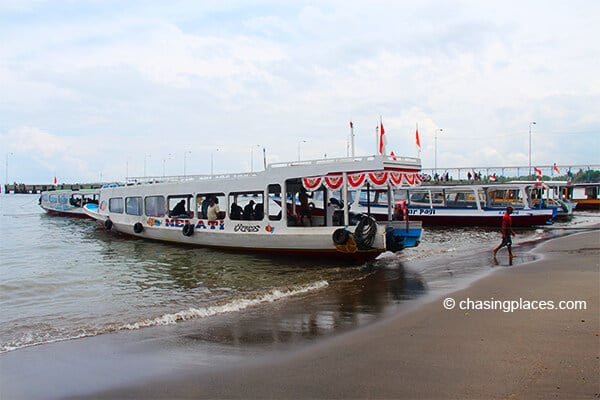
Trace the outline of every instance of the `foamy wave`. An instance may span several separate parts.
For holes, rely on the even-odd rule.
[[[226,313],[240,311],[249,307],[264,303],[273,302],[285,298],[321,289],[328,286],[328,281],[320,281],[315,283],[285,290],[276,289],[266,294],[254,298],[244,299],[237,299],[225,304],[200,308],[191,308],[171,314],[166,314],[152,319],[148,319],[138,322],[122,326],[121,329],[133,330],[145,327],[167,325],[175,324],[180,321],[203,318]]]

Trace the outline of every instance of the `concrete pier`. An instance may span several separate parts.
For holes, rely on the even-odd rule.
[[[100,183],[89,183],[59,184],[56,185],[52,184],[34,184],[14,183],[12,184],[7,184],[3,185],[3,189],[2,193],[33,194],[39,193],[43,191],[58,190],[75,190],[99,188],[103,185]]]

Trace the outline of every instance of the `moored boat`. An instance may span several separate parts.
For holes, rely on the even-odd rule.
[[[532,184],[506,184],[430,186],[411,187],[395,190],[393,202],[403,201],[407,202],[407,213],[410,220],[420,221],[425,225],[474,226],[500,226],[503,215],[507,206],[512,206],[514,210],[512,215],[513,227],[525,227],[551,224],[557,213],[557,207],[539,208],[532,207],[529,197],[529,189]],[[367,194],[363,189],[356,210],[360,212],[369,212],[378,218],[385,218],[388,205],[388,199],[387,194],[379,191],[372,191]]]
[[[269,164],[263,172],[177,177],[154,177],[133,179],[125,186],[102,187],[98,204],[84,207],[88,215],[100,221],[107,229],[134,236],[156,240],[189,244],[220,249],[292,255],[308,255],[356,260],[369,260],[386,251],[397,251],[419,244],[421,233],[421,223],[389,220],[380,222],[365,215],[352,222],[347,192],[368,185],[390,189],[419,184],[420,159],[406,157],[368,156]]]
[[[41,193],[39,200],[39,205],[48,213],[53,215],[82,218],[90,217],[83,211],[83,206],[87,204],[97,204],[99,197],[99,189],[81,189],[79,190],[63,190],[45,191]]]

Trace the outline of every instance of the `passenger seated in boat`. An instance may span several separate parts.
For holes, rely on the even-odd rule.
[[[171,213],[172,216],[176,216],[183,215],[187,216],[187,212],[185,206],[185,200],[182,200],[176,204]]]
[[[251,201],[244,207],[243,214],[243,219],[246,220],[251,220],[253,219],[254,211],[254,207],[253,207],[255,203],[253,200],[249,200]]]
[[[241,220],[242,218],[242,213],[243,211],[241,207],[236,203],[232,203],[231,207],[230,218],[230,219],[235,220]]]
[[[210,200],[210,204],[207,211],[207,216],[208,221],[217,221],[220,212],[218,204],[218,200],[215,196]]]
[[[262,203],[257,203],[259,204],[256,204],[253,215],[254,219],[255,220],[259,221],[263,219],[264,215],[264,207]]]
[[[300,209],[300,224],[307,226],[312,226],[312,214],[311,209],[309,203],[309,197],[305,189],[301,189],[303,190],[299,193]]]
[[[201,208],[202,212],[202,217],[203,219],[207,219],[208,217],[208,210],[211,201],[209,196],[207,196],[202,202]]]

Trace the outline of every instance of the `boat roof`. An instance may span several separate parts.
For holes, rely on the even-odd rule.
[[[127,179],[127,184],[179,182],[186,181],[228,180],[249,177],[262,178],[269,181],[297,177],[303,177],[322,176],[330,174],[334,174],[384,170],[393,171],[420,172],[421,168],[421,162],[419,158],[397,156],[373,155],[367,156],[322,159],[314,160],[285,162],[268,164],[266,170],[248,173],[209,174],[197,175],[150,177],[132,177]]]

